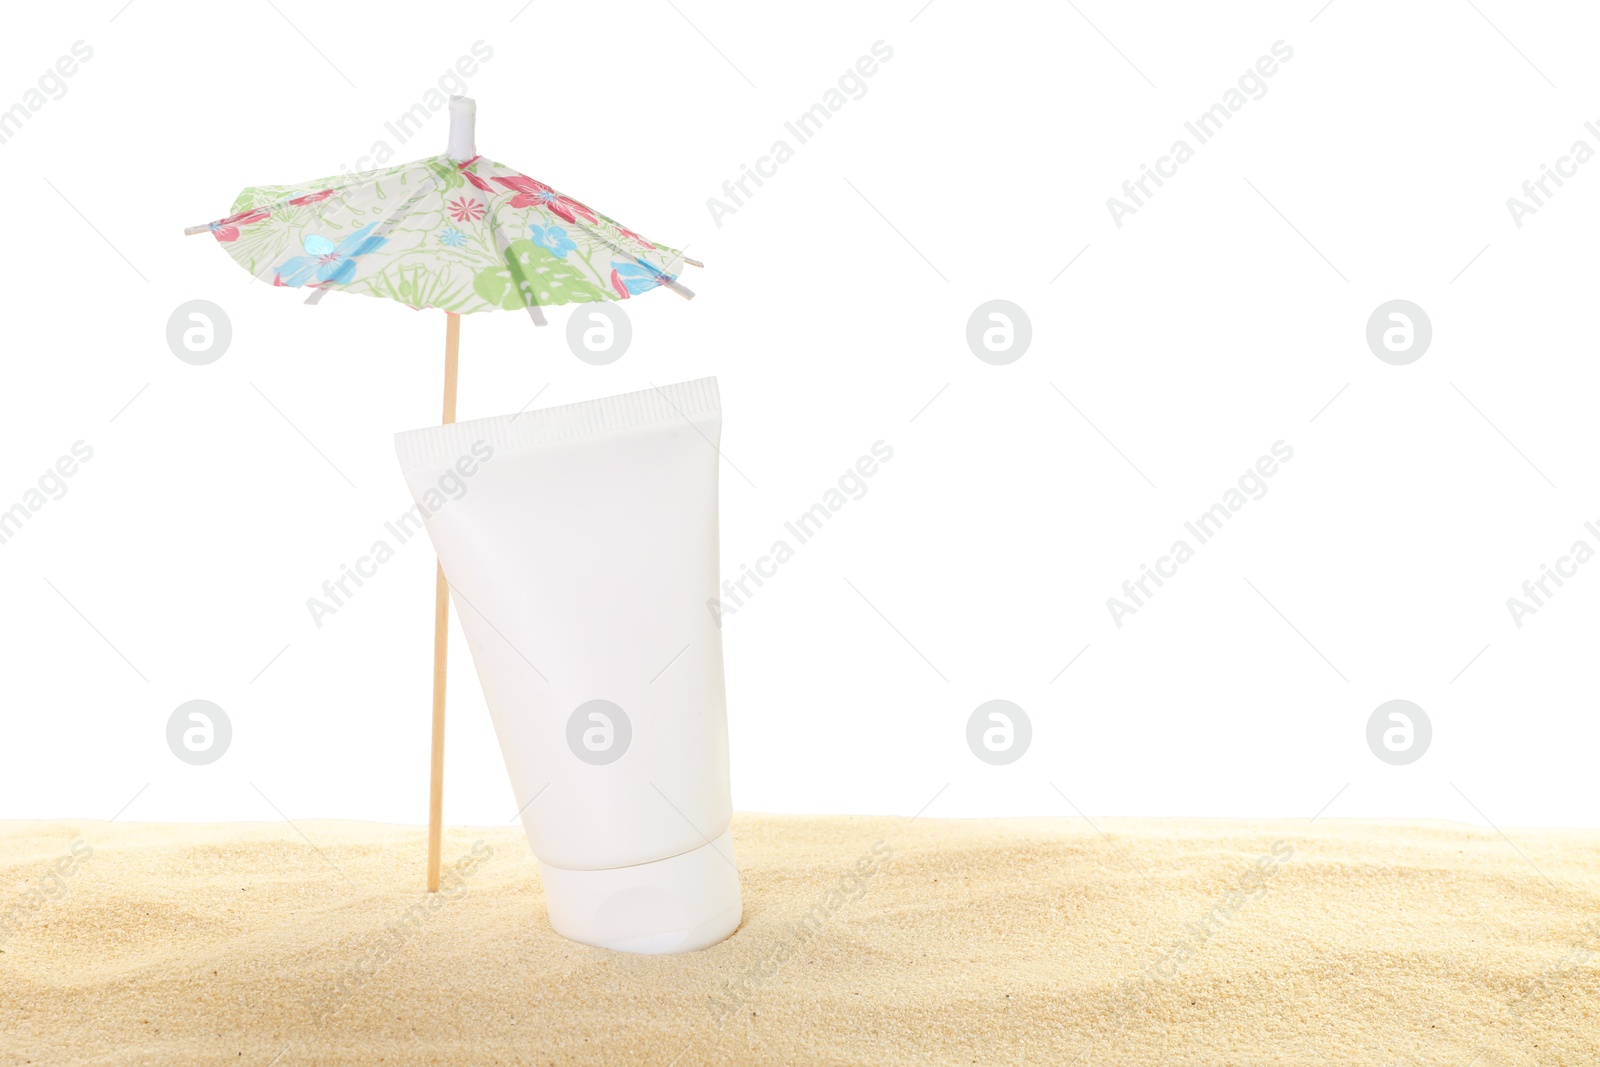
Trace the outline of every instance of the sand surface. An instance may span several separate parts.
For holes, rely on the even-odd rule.
[[[1594,1064],[1600,1056],[1600,833],[1567,831],[1492,831],[1447,824],[1144,821],[954,820],[739,815],[733,826],[745,887],[745,923],[733,937],[708,951],[673,957],[631,957],[567,942],[548,929],[533,859],[519,828],[447,830],[445,861],[470,860],[449,896],[422,894],[423,829],[352,823],[153,825],[62,822],[0,824],[0,1063],[65,1064],[993,1064]]]

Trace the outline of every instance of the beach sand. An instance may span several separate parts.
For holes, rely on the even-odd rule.
[[[446,830],[445,864],[467,861],[448,896],[423,894],[424,829],[343,822],[214,825],[0,822],[0,1062],[8,1064],[995,1064],[1593,1064],[1600,1055],[1600,832],[1494,831],[1440,823],[1134,821],[956,820],[738,815],[733,826],[746,899],[743,927],[713,949],[681,956],[632,957],[564,941],[547,926],[534,862],[519,828]]]

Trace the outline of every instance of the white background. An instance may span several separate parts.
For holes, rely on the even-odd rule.
[[[1594,15],[1581,6],[1477,2],[1184,5],[906,3],[777,5],[719,2],[189,5],[115,1],[17,8],[0,43],[0,108],[12,105],[79,39],[95,54],[0,151],[6,315],[0,506],[10,506],[80,438],[95,456],[0,553],[5,749],[0,816],[110,818],[169,821],[341,817],[420,823],[426,816],[433,556],[414,541],[319,631],[304,603],[409,505],[390,435],[437,421],[444,326],[440,314],[338,295],[315,307],[251,280],[190,225],[223,216],[242,185],[306,180],[348,167],[384,139],[402,162],[444,149],[445,115],[404,146],[384,129],[480,39],[495,50],[467,87],[479,103],[478,148],[707,263],[690,304],[665,293],[630,302],[634,347],[613,366],[586,366],[565,347],[566,308],[541,332],[518,313],[464,319],[460,415],[469,419],[716,374],[725,404],[723,571],[752,561],[879,439],[895,457],[725,628],[735,806],[748,811],[917,813],[1092,815],[1428,817],[1508,824],[1600,825],[1593,662],[1600,563],[1586,568],[1518,630],[1504,602],[1596,521],[1593,298],[1600,163],[1590,164],[1519,230],[1504,203],[1600,118]],[[516,808],[459,630],[448,706],[447,822],[503,823]],[[1117,629],[1104,603],[1280,439],[1295,457],[1144,609]],[[1281,39],[1295,50],[1267,87],[1119,230],[1105,203]],[[819,134],[720,227],[705,205],[881,39],[895,54]],[[1033,747],[1010,767],[983,765],[965,747],[966,717],[990,698],[1015,700],[1032,716]],[[1433,320],[1433,346],[1409,367],[1380,363],[1363,339],[1368,314],[1395,297],[1416,301]],[[189,299],[214,300],[232,317],[233,347],[209,367],[182,364],[166,346],[167,316]],[[980,363],[964,340],[968,315],[992,297],[1018,302],[1032,318],[1032,347],[1009,367]],[[1397,696],[1428,710],[1435,738],[1420,762],[1391,768],[1366,748],[1368,714]],[[235,738],[221,762],[196,769],[167,751],[167,716],[194,697],[226,708]]]

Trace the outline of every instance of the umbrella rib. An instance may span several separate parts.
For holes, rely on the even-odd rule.
[[[323,189],[338,193],[361,186],[371,179],[370,175],[385,173],[387,171],[370,171],[356,176],[351,181],[329,186],[324,186]],[[292,192],[289,194],[264,203],[255,205],[251,210],[269,209],[276,208],[299,196],[309,195],[303,192]],[[426,165],[441,157],[432,157],[428,160],[421,160],[401,173],[421,172],[425,174],[431,174]],[[184,234],[191,235],[208,231],[213,223],[209,222],[198,226],[187,227]],[[304,185],[315,185],[320,183],[312,182]],[[212,222],[221,222],[220,218]]]
[[[663,273],[670,273],[669,269],[674,263],[689,264],[702,268],[704,263],[689,259],[680,252],[671,257],[657,255],[655,258],[661,260],[661,267],[651,263],[640,253],[619,243],[604,231],[588,224],[579,222],[575,224],[586,234],[612,251],[615,255],[629,259]],[[656,251],[668,250],[663,246],[659,246]]]
[[[415,205],[425,196],[439,189],[436,177],[429,188],[420,190],[413,194],[411,198],[391,212],[374,231],[371,237],[386,238],[396,224],[407,216]],[[323,283],[304,302],[309,305],[316,305],[332,283]]]
[[[263,261],[266,265],[252,276],[259,282],[271,282],[275,264],[294,244],[294,238],[286,234],[281,245]],[[433,176],[424,164],[428,160],[419,160],[418,166],[409,166],[402,174],[422,173],[426,176]],[[322,225],[328,223],[328,211],[323,205],[317,205],[317,222]],[[350,182],[345,186],[336,187],[333,192],[340,192],[345,189],[353,189],[361,182]],[[275,200],[267,206],[276,206],[294,199],[286,196],[281,200]],[[327,202],[341,207],[342,202]]]
[[[693,263],[697,266],[704,266],[696,261],[689,260],[679,252],[673,257],[656,257],[663,261],[663,266],[657,266],[638,253],[618,244],[602,231],[584,223],[576,223],[580,229],[619,256],[624,256],[662,276],[661,284],[686,300],[693,300],[696,293],[679,283],[668,268],[674,263]]]
[[[512,261],[508,254],[510,245],[510,241],[500,224],[498,211],[491,207],[492,211],[490,229],[495,238],[497,247],[508,268],[512,268]],[[535,326],[543,327],[548,324],[539,306],[535,303],[528,303],[527,310]]]

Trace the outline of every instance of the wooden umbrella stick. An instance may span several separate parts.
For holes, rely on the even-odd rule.
[[[449,589],[442,566],[437,564],[432,719],[429,843],[427,888],[429,892],[438,892],[440,883],[442,836],[442,805],[449,607]],[[456,410],[460,325],[460,315],[447,312],[443,422],[448,424],[456,422]]]

